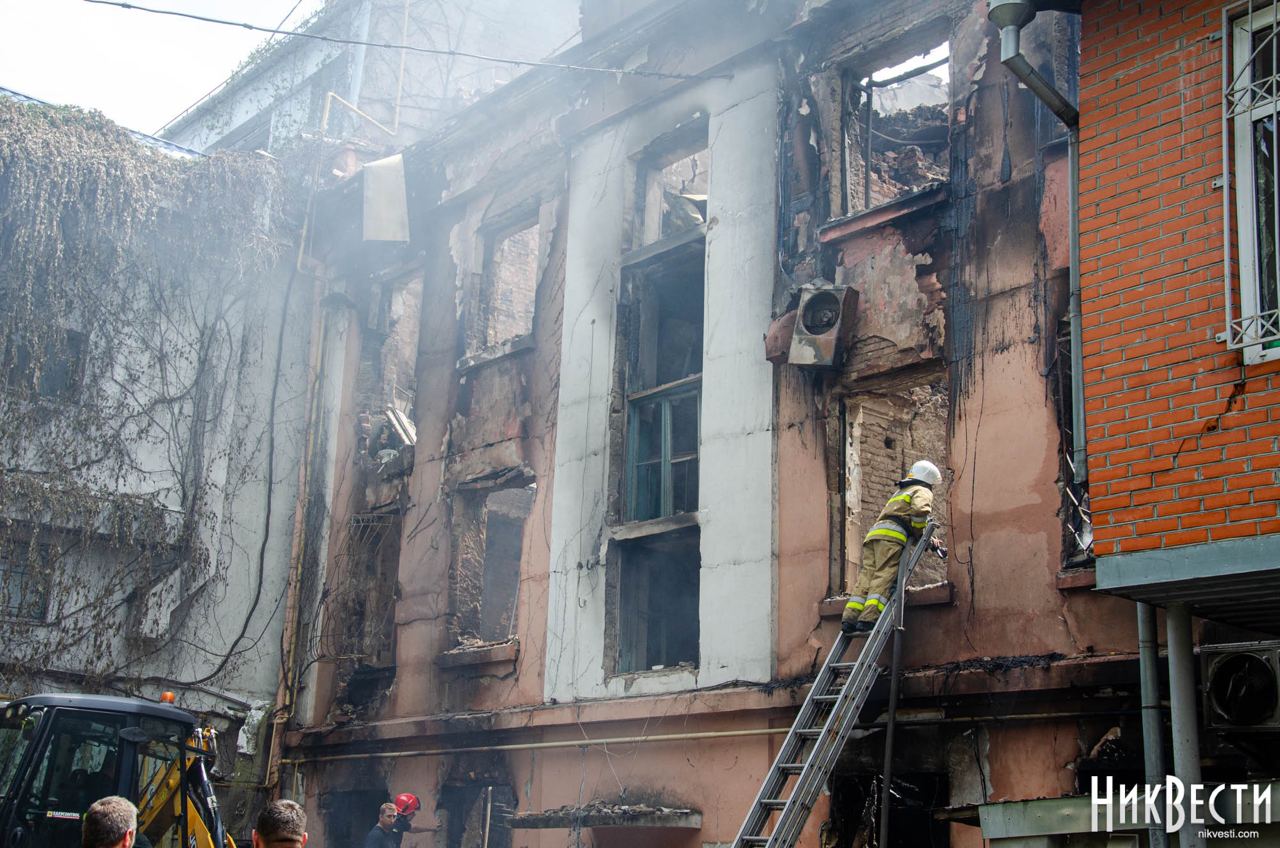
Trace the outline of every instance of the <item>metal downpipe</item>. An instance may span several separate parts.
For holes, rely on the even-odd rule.
[[[1158,676],[1158,645],[1156,611],[1152,605],[1140,602],[1136,604],[1139,654],[1139,665],[1145,782],[1149,785],[1163,784],[1166,776],[1163,759],[1163,725]],[[1152,825],[1148,830],[1148,843],[1151,848],[1167,848],[1167,835],[1162,825]]]
[[[1192,640],[1190,611],[1185,604],[1173,604],[1168,607],[1166,615],[1174,773],[1187,786],[1201,783],[1201,773],[1195,676],[1195,660]],[[1206,842],[1200,835],[1200,825],[1191,822],[1188,809],[1187,819],[1179,833],[1179,848],[1205,848]]]

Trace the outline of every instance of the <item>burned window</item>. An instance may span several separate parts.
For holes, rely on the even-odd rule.
[[[327,627],[319,650],[322,656],[352,661],[361,667],[384,668],[394,664],[394,618],[396,577],[398,569],[402,526],[401,515],[393,512],[368,512],[351,515],[335,561],[334,577],[328,583],[324,600]]]
[[[1059,323],[1055,343],[1052,376],[1059,437],[1060,476],[1063,481],[1062,492],[1063,497],[1062,512],[1064,519],[1064,568],[1087,567],[1093,564],[1092,546],[1093,540],[1092,517],[1087,484],[1083,474],[1084,468],[1078,468],[1074,448],[1075,444],[1074,375],[1072,367],[1070,321],[1063,318]]]
[[[5,384],[9,390],[22,396],[64,401],[74,399],[83,381],[84,361],[87,348],[87,336],[82,332],[67,330],[55,338],[48,339],[41,345],[34,346],[15,338],[10,338],[4,349],[4,364]]]
[[[496,231],[486,240],[483,293],[476,304],[469,353],[474,353],[497,346],[532,333],[537,284],[540,241],[540,227],[536,220],[526,221],[516,226]]]
[[[867,210],[944,183],[949,175],[949,124],[948,47],[946,43],[898,65],[880,68],[869,74],[851,67],[844,75],[847,210],[851,213]]]
[[[0,618],[37,622],[43,622],[47,619],[51,576],[51,567],[56,555],[47,545],[35,544],[20,540],[4,540],[0,545]]]
[[[626,372],[627,428],[626,519],[634,522],[698,510],[698,480],[699,406],[702,368],[704,241],[684,245],[628,273],[626,321],[628,359]]]
[[[916,460],[927,459],[944,468],[947,463],[948,398],[946,384],[936,376],[923,375],[864,382],[865,390],[844,398],[845,440],[845,478],[843,495],[844,544],[846,563],[841,563],[843,574],[832,573],[832,589],[843,581],[852,586],[854,572],[860,567],[862,542],[888,499],[895,494],[897,484]],[[911,585],[925,585],[947,579],[946,562],[930,554],[923,558],[911,578]],[[933,518],[945,529],[949,515],[949,481],[945,479],[934,488]]]
[[[700,228],[706,222],[709,179],[709,151],[704,148],[690,152],[681,151],[651,158],[642,163],[638,171],[637,201],[638,245],[650,244]]]
[[[699,593],[700,565],[698,528],[694,527],[619,543],[617,624],[618,636],[618,672],[623,673],[697,665],[699,640]]]
[[[525,523],[531,511],[536,494],[536,483],[523,487],[464,493],[457,498],[455,519],[457,557],[453,585],[453,620],[456,640],[459,644],[500,642],[511,638],[514,633]]]
[[[624,500],[626,521],[647,520],[698,509],[698,412],[702,363],[703,306],[705,263],[705,228],[709,167],[705,122],[697,116],[653,146],[637,163],[635,249],[624,258],[625,276],[622,323],[627,357],[625,374],[627,449]]]

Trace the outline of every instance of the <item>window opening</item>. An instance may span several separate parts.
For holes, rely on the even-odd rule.
[[[44,622],[47,618],[53,556],[48,546],[39,544],[32,545],[21,541],[6,540],[0,547],[0,617],[38,622]]]
[[[477,317],[471,354],[494,347],[532,333],[537,283],[540,240],[540,227],[536,220],[498,233],[487,240],[484,270],[484,293],[477,306]]]
[[[702,361],[705,243],[701,240],[674,250],[630,276],[630,295],[627,382],[627,417],[628,445],[626,519],[634,522],[698,510],[698,484],[699,411]]]
[[[1093,564],[1092,546],[1093,540],[1092,519],[1087,486],[1078,474],[1073,461],[1074,436],[1073,423],[1073,386],[1075,377],[1072,370],[1070,321],[1065,318],[1059,322],[1055,351],[1054,374],[1055,406],[1059,431],[1060,476],[1063,481],[1063,505],[1065,521],[1065,567],[1084,567]]]
[[[327,627],[318,649],[321,657],[353,661],[362,666],[384,668],[394,665],[394,597],[399,562],[401,518],[396,512],[370,512],[352,515],[335,563],[335,577],[327,584],[324,602]]]
[[[639,171],[638,204],[641,211],[639,245],[646,245],[690,231],[706,223],[709,182],[709,150],[705,148],[684,155],[674,154],[652,160]]]
[[[620,543],[620,575],[618,617],[619,637],[618,671],[622,673],[698,665],[699,641],[699,591],[700,569],[698,528],[694,527]]]
[[[846,75],[847,88],[846,129],[847,194],[850,213],[864,211],[947,182],[949,174],[949,45],[944,43],[905,62],[880,69],[867,76]]]
[[[1276,189],[1276,175],[1280,173],[1277,128],[1280,118],[1280,65],[1277,61],[1277,23],[1280,4],[1274,2],[1261,9],[1251,3],[1248,12],[1228,24],[1231,49],[1223,54],[1232,81],[1225,93],[1224,121],[1235,140],[1228,142],[1228,128],[1224,126],[1223,184],[1232,185],[1230,169],[1235,168],[1236,226],[1232,229],[1230,202],[1224,202],[1226,319],[1228,347],[1245,350],[1246,363],[1280,357],[1280,281],[1277,276],[1276,250],[1280,243],[1280,197]],[[1233,236],[1239,245],[1239,302],[1236,306],[1231,243]],[[1225,149],[1230,142],[1232,155]]]
[[[77,394],[83,381],[83,373],[87,336],[79,331],[67,330],[62,338],[46,340],[40,348],[40,356],[34,356],[29,346],[13,338],[5,345],[4,360],[5,383],[9,389],[23,395],[54,400],[71,400]]]
[[[457,642],[461,644],[483,644],[505,641],[514,634],[525,524],[536,496],[536,483],[524,487],[501,489],[484,493],[467,493],[458,500],[462,513],[457,524],[459,528],[457,564],[454,582],[454,611]]]

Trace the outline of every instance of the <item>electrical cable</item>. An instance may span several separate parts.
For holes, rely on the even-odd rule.
[[[647,70],[587,66],[546,61],[513,59],[451,49],[432,48],[389,42],[377,42],[343,38],[305,31],[287,30],[233,21],[174,10],[153,8],[119,0],[83,0],[88,3],[187,19],[219,25],[236,27],[256,32],[312,39],[336,44],[402,50],[425,54],[468,58],[501,64],[648,77],[683,81],[731,78],[728,74],[711,75],[679,74]]]

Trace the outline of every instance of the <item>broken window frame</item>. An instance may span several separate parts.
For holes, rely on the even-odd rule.
[[[610,544],[609,559],[609,608],[612,612],[614,641],[606,660],[610,675],[662,673],[680,669],[693,670],[699,666],[701,649],[699,608],[701,583],[700,529],[695,522],[677,529],[615,540]],[[631,594],[641,588],[637,575],[637,564],[630,558],[643,555],[646,546],[684,544],[692,555],[689,559],[668,558],[660,565],[661,570],[688,569],[690,573],[685,575],[691,587],[683,614],[651,615],[652,602],[650,597],[636,598]],[[654,663],[648,655],[650,624],[656,620],[669,626],[682,623],[691,627],[690,642],[691,654],[686,658]],[[643,587],[645,592],[651,592],[655,566],[651,561],[645,565],[648,584]],[[668,633],[661,638],[668,639],[673,635]]]
[[[502,485],[463,484],[454,491],[455,511],[452,522],[454,530],[454,551],[451,566],[449,603],[450,619],[449,631],[453,648],[468,649],[506,643],[515,636],[518,623],[519,587],[524,567],[525,538],[537,492],[537,482],[530,477],[521,475],[503,481]],[[522,489],[529,491],[529,511],[520,520],[520,540],[516,555],[515,579],[509,603],[508,634],[492,639],[484,631],[486,616],[486,586],[489,575],[489,514],[488,499],[497,493]],[[480,595],[475,605],[473,615],[464,617],[461,607],[459,589],[463,569],[472,570],[477,578]],[[482,540],[478,550],[471,552],[462,544],[462,534],[468,531],[479,532]]]
[[[464,344],[464,358],[461,364],[466,367],[492,360],[521,347],[532,338],[537,317],[537,293],[540,283],[540,261],[546,238],[539,215],[540,202],[535,199],[520,204],[513,209],[484,222],[476,232],[478,273],[473,275],[475,282],[468,298],[468,314]],[[505,241],[531,229],[535,231],[537,242],[535,250],[533,288],[530,294],[530,309],[527,331],[490,342],[490,321],[495,291],[495,254]]]
[[[1062,479],[1064,535],[1063,568],[1087,568],[1094,566],[1092,516],[1087,481],[1078,473],[1073,458],[1075,444],[1073,406],[1077,398],[1072,367],[1070,320],[1065,318],[1059,321],[1059,328],[1055,336],[1054,357],[1051,376],[1059,434],[1060,475]]]
[[[629,237],[630,256],[642,256],[641,251],[646,251],[650,254],[663,252],[668,248],[680,245],[706,231],[706,208],[701,210],[703,221],[698,225],[663,235],[662,226],[661,176],[664,170],[677,163],[704,154],[707,160],[703,173],[707,174],[708,194],[710,190],[710,169],[709,123],[705,114],[697,113],[671,131],[652,142],[634,159],[635,189]]]
[[[1280,42],[1280,2],[1273,2],[1258,12],[1250,2],[1246,12],[1233,19],[1224,18],[1223,50],[1224,77],[1230,80],[1224,91],[1222,138],[1223,186],[1231,186],[1232,166],[1235,170],[1235,222],[1233,227],[1230,197],[1224,197],[1224,276],[1226,341],[1229,349],[1242,349],[1246,365],[1280,359],[1280,276],[1277,272],[1277,252],[1280,248],[1280,194],[1275,183],[1280,171]],[[1253,77],[1259,58],[1270,59],[1270,75],[1260,80]],[[1233,266],[1232,238],[1238,240],[1238,280]],[[1268,124],[1271,144],[1269,153],[1258,148],[1265,145]],[[1257,221],[1259,202],[1266,204],[1261,222]],[[1261,128],[1264,138],[1260,143],[1254,133]]]
[[[318,648],[319,655],[325,659],[352,662],[372,668],[387,668],[395,665],[395,630],[394,621],[396,581],[389,572],[398,567],[404,518],[398,511],[376,510],[356,513],[349,516],[335,561],[334,574],[326,583],[323,600],[325,626]]]
[[[705,313],[702,320],[698,370],[660,384],[649,385],[639,377],[639,310],[644,298],[660,284],[656,283],[670,268],[700,263],[702,292],[705,299],[706,271],[706,222],[666,235],[662,234],[662,202],[658,193],[664,169],[687,159],[703,159],[709,190],[711,166],[707,116],[699,112],[653,142],[634,158],[635,192],[629,229],[631,250],[622,256],[623,296],[619,304],[623,340],[618,349],[625,352],[621,377],[626,403],[622,424],[625,436],[622,475],[622,521],[629,522],[657,520],[698,509],[695,502],[692,509],[675,510],[674,478],[677,463],[690,463],[698,468],[700,441],[695,451],[674,454],[671,406],[692,397],[696,400],[696,432],[701,433],[701,349],[705,336]],[[640,414],[644,406],[660,406],[659,504],[656,516],[638,513],[639,465],[652,463],[639,461]],[[700,490],[695,479],[694,492]]]
[[[945,48],[948,55],[885,80],[874,80],[874,73],[903,63],[889,63],[864,76],[855,72],[850,64],[842,75],[842,84],[845,88],[844,101],[841,105],[841,136],[845,215],[854,216],[889,206],[912,196],[935,189],[950,182],[950,168],[949,162],[946,176],[934,183],[877,203],[872,202],[872,153],[873,138],[877,133],[874,123],[875,92],[912,79],[948,64],[950,60],[950,38],[945,38],[929,51],[913,54],[923,56],[940,48]],[[862,131],[857,155],[862,167],[861,205],[855,208],[853,201],[859,187],[852,185],[853,175],[849,156],[854,149],[850,135],[850,121],[857,121]],[[854,109],[849,103],[852,91],[862,92],[862,102]],[[950,110],[947,104],[948,124],[950,124]],[[865,67],[870,63],[860,62],[858,67]]]

